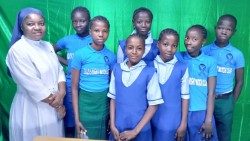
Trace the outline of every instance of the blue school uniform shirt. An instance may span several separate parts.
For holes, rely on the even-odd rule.
[[[109,78],[110,70],[111,72],[113,66],[116,62],[116,58],[114,54],[104,46],[103,50],[98,51],[94,49],[91,45],[89,45],[85,47],[80,49],[75,52],[75,55],[72,61],[72,69],[75,69],[80,71],[79,87],[83,90],[90,92],[100,92],[106,90],[109,86]]]
[[[76,34],[72,35],[66,36],[61,39],[56,43],[56,47],[61,50],[66,49],[67,54],[67,58],[68,66],[66,76],[68,85],[69,84],[71,84],[71,63],[74,56],[75,51],[90,44],[92,41],[92,39],[90,35],[89,35],[85,37],[81,37]]]
[[[203,47],[202,51],[207,55],[211,56],[217,60],[217,70],[218,74],[217,75],[216,94],[222,94],[233,91],[234,86],[235,70],[239,68],[243,68],[245,63],[244,58],[244,57],[241,51],[236,48],[229,43],[226,47],[221,47],[223,48],[218,47],[215,43],[213,43]]]
[[[217,76],[217,72],[216,67],[217,65],[215,59],[202,53],[198,56],[194,58],[190,56],[187,52],[178,52],[177,54],[176,52],[176,57],[181,61],[188,63],[189,77],[189,86],[190,98],[189,111],[195,111],[206,110],[207,108],[207,100],[208,90],[207,83],[208,77]]]

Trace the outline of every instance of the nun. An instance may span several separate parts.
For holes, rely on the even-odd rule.
[[[57,56],[54,51],[52,45],[48,42],[42,40],[45,34],[46,29],[44,16],[40,10],[29,7],[23,9],[18,13],[14,27],[9,50],[6,59],[6,63],[12,77],[17,86],[17,90],[14,97],[11,107],[9,123],[9,133],[10,141],[32,141],[35,136],[46,136],[63,137],[63,121],[61,120],[65,114],[65,109],[62,103],[65,93],[65,76],[62,67],[58,61]]]

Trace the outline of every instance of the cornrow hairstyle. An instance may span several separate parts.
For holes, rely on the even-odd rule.
[[[234,25],[234,29],[235,29],[237,25],[237,21],[236,17],[230,14],[225,14],[221,16],[220,16],[217,23],[218,26],[221,21],[226,19],[231,21],[231,23],[232,21]]]
[[[145,39],[139,34],[135,33],[133,34],[132,34],[127,37],[125,45],[127,46],[127,44],[128,40],[129,40],[134,37],[135,37],[139,38],[141,42],[142,42],[144,47],[145,47]]]
[[[207,37],[207,30],[204,26],[197,24],[195,25],[194,25],[190,27],[189,27],[187,31],[189,31],[191,29],[195,29],[199,30],[205,40]]]
[[[136,9],[133,14],[133,20],[132,21],[134,22],[137,14],[141,12],[146,12],[149,16],[151,20],[151,23],[153,19],[153,15],[151,11],[152,10],[148,10],[150,9],[143,7],[139,7],[141,8]]]
[[[165,28],[167,29],[162,30],[159,36],[158,41],[160,41],[164,35],[174,35],[177,39],[179,42],[179,35],[177,31],[173,29],[169,28]]]
[[[109,30],[110,28],[110,24],[107,18],[103,16],[99,16],[101,15],[97,16],[96,16],[90,20],[89,27],[91,29],[93,25],[94,22],[97,21],[101,21],[105,23],[108,27]]]
[[[91,17],[90,18],[90,13],[88,9],[85,7],[79,6],[77,7],[76,7],[72,10],[71,15],[71,19],[73,19],[75,13],[78,12],[83,12],[87,14],[88,18],[89,21]]]

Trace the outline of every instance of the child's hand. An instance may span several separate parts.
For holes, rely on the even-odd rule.
[[[185,125],[181,125],[177,130],[175,135],[175,139],[178,141],[183,141],[184,139],[184,138],[186,131],[186,126]]]
[[[80,121],[76,121],[75,125],[77,126],[75,127],[77,132],[77,138],[80,138],[81,132],[82,131],[86,131],[86,130]]]
[[[203,123],[203,124],[200,130],[202,133],[203,131],[202,135],[203,133],[203,138],[208,139],[210,139],[212,136],[212,123],[210,122],[207,122]]]
[[[120,134],[118,130],[115,126],[111,126],[110,129],[111,127],[111,131],[113,135],[115,140],[119,140],[120,136]]]
[[[134,130],[127,130],[129,131],[125,131],[121,133],[120,134],[120,139],[123,141],[128,141],[136,137],[138,133]]]

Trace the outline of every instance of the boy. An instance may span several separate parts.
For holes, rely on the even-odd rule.
[[[217,78],[216,91],[214,113],[215,118],[218,137],[219,141],[231,141],[231,135],[233,116],[234,103],[238,100],[243,85],[244,73],[244,57],[241,51],[236,48],[229,42],[231,37],[232,37],[236,30],[237,20],[235,17],[229,14],[221,16],[218,21],[215,29],[216,35],[216,40],[211,44],[203,48],[203,52],[208,55],[214,57],[217,61]]]

